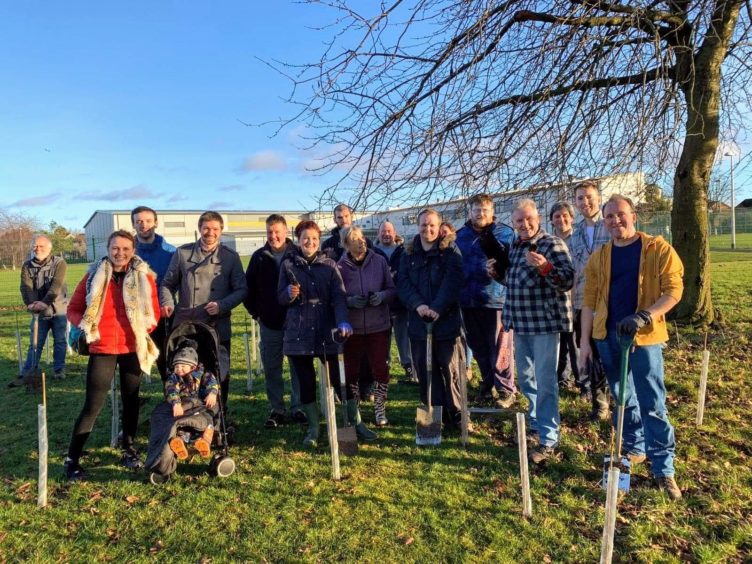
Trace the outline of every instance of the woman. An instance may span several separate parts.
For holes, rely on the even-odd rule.
[[[148,373],[160,353],[147,333],[155,328],[159,320],[159,307],[155,275],[144,261],[134,254],[135,242],[133,234],[120,229],[109,236],[107,244],[108,255],[91,265],[87,273],[76,288],[67,311],[68,320],[85,334],[90,353],[86,377],[86,393],[84,405],[74,425],[73,434],[64,465],[65,475],[68,480],[79,480],[85,478],[85,473],[79,462],[85,443],[106,400],[116,368],[119,367],[123,411],[122,464],[129,469],[140,469],[143,464],[134,446],[139,414],[139,387],[142,373]]]
[[[278,284],[278,302],[287,307],[284,329],[283,349],[299,378],[302,409],[308,419],[308,430],[302,443],[312,449],[317,445],[319,430],[319,411],[316,402],[316,373],[313,358],[318,357],[326,360],[332,384],[340,382],[337,358],[337,346],[333,339],[332,330],[337,328],[342,338],[349,337],[353,330],[347,321],[348,317],[344,286],[335,262],[320,252],[320,229],[314,221],[304,220],[295,227],[295,235],[298,241],[298,248],[292,256],[284,260],[281,266]],[[348,400],[348,413],[352,410]],[[347,400],[353,399],[350,391]],[[357,404],[353,404],[357,416]]]
[[[353,328],[353,334],[344,345],[345,370],[348,384],[356,401],[360,399],[357,374],[364,358],[368,361],[374,381],[374,408],[376,425],[382,427],[388,423],[385,413],[385,402],[387,398],[389,383],[389,371],[388,364],[391,321],[389,306],[394,300],[396,290],[386,258],[368,249],[365,236],[359,227],[353,226],[343,230],[341,234],[345,252],[337,264],[347,295],[347,303],[350,324]]]
[[[578,352],[574,332],[562,332],[560,336],[560,346],[557,367],[557,377],[560,389],[575,389],[575,383],[578,378],[577,358]],[[549,218],[553,226],[554,234],[561,239],[569,246],[573,231],[574,208],[567,202],[559,201],[551,209]]]

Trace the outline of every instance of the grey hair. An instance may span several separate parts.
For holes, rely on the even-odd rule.
[[[536,215],[539,215],[538,209],[536,203],[531,199],[527,198],[523,198],[518,201],[513,211],[513,213],[520,210],[528,208],[533,210]]]
[[[344,246],[354,234],[360,233],[362,236],[363,230],[359,227],[355,225],[352,225],[348,227],[343,229],[340,234],[342,247]]]
[[[38,240],[38,239],[42,239],[46,240],[52,247],[52,241],[48,235],[41,233],[36,233],[38,234],[34,234],[31,240],[32,244]]]

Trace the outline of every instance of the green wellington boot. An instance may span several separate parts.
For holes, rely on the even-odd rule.
[[[347,401],[347,413],[350,424],[355,426],[357,437],[366,441],[373,441],[379,438],[377,434],[366,427],[366,426],[362,421],[357,400],[353,399]]]
[[[305,413],[308,423],[308,429],[304,438],[303,441],[304,446],[312,449],[316,447],[319,435],[319,428],[320,424],[319,417],[319,411],[317,403],[315,402],[308,404],[301,405],[301,410]]]

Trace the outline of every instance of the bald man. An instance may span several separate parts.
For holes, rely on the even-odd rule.
[[[68,299],[65,279],[67,264],[63,258],[52,256],[52,242],[46,235],[36,235],[32,242],[32,257],[22,265],[20,289],[24,303],[30,314],[39,314],[38,339],[36,350],[31,339],[22,373],[18,378],[8,384],[10,388],[23,385],[23,374],[35,371],[38,367],[40,352],[44,346],[48,333],[52,332],[54,342],[53,353],[54,379],[63,379],[65,375],[65,368],[67,321],[66,316]],[[30,329],[33,335],[33,318]]]

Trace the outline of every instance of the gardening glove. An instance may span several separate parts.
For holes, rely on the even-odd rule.
[[[382,304],[384,299],[384,293],[380,291],[379,292],[375,292],[371,294],[368,301],[371,306],[378,306]]]
[[[337,328],[340,333],[343,337],[347,337],[353,334],[353,330],[352,326],[348,323],[347,322],[343,322],[343,323],[338,324]]]
[[[347,304],[348,308],[355,309],[361,309],[367,306],[368,300],[366,296],[357,295],[347,296]]]
[[[640,310],[634,314],[623,318],[617,325],[617,335],[620,337],[626,337],[633,339],[636,333],[642,328],[651,324],[652,322],[651,314],[645,310]]]
[[[300,292],[300,285],[291,284],[287,286],[287,290],[288,296],[291,301],[293,301],[299,296]]]

